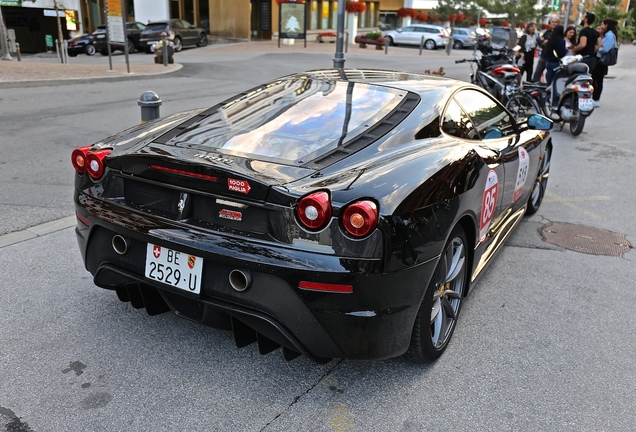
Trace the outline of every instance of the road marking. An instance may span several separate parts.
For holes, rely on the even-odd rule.
[[[75,226],[76,222],[75,216],[69,216],[64,218],[34,226],[21,231],[13,232],[0,236],[0,248],[6,247],[18,243],[42,236],[64,229]]]

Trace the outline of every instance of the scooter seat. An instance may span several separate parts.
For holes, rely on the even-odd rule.
[[[530,90],[539,89],[544,89],[547,87],[546,83],[542,82],[524,82],[523,85],[523,87]]]
[[[585,74],[589,73],[589,69],[587,65],[584,63],[580,63],[576,62],[578,63],[573,63],[567,66],[568,75],[579,74]]]

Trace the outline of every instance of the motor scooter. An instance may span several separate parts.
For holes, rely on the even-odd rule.
[[[510,96],[515,93],[521,81],[521,72],[519,68],[514,65],[511,51],[505,48],[496,48],[483,44],[476,44],[480,51],[475,51],[473,59],[468,59],[456,60],[455,63],[460,63],[469,62],[471,70],[470,77],[470,82],[485,89],[503,104],[506,105]],[[474,68],[472,64],[477,65]]]
[[[594,109],[592,94],[593,94],[593,81],[587,65],[581,61],[583,57],[580,55],[566,56],[560,59],[560,64],[555,70],[555,74],[550,87],[543,83],[523,83],[526,89],[537,88],[538,104],[545,115],[554,121],[561,123],[561,130],[567,122],[573,136],[579,135],[583,130],[586,118],[591,115]]]

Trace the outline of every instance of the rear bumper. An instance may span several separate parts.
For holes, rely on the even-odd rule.
[[[78,205],[78,213],[90,223],[90,227],[78,221],[77,238],[87,270],[93,274],[96,285],[116,290],[121,301],[130,301],[134,307],[146,307],[150,315],[171,310],[179,315],[206,325],[233,330],[238,347],[256,341],[262,354],[282,345],[286,358],[293,358],[295,353],[305,354],[312,358],[384,359],[400,355],[408,349],[412,328],[423,294],[435,265],[433,260],[401,272],[383,274],[380,260],[357,260],[261,245],[199,232],[171,229],[154,229],[140,223],[133,228],[125,225],[132,222],[116,218],[96,217]],[[147,242],[203,257],[204,261],[201,294],[195,295],[144,277]],[[297,287],[300,280],[353,285],[353,293],[346,294],[305,291]],[[247,271],[253,276],[249,289],[239,292],[229,284],[229,273],[235,269]],[[128,250],[123,256],[116,253],[112,246],[112,239],[117,233],[128,241]],[[138,231],[142,226],[146,233]]]

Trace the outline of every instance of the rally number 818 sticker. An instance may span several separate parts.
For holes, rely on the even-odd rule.
[[[482,207],[480,219],[480,242],[485,239],[488,229],[494,217],[498,195],[498,178],[497,174],[493,169],[488,172],[484,193],[482,199]]]
[[[517,201],[521,195],[524,186],[526,182],[528,176],[529,166],[529,156],[527,151],[524,147],[519,147],[518,152],[518,157],[519,163],[518,170],[513,197],[513,201]]]

